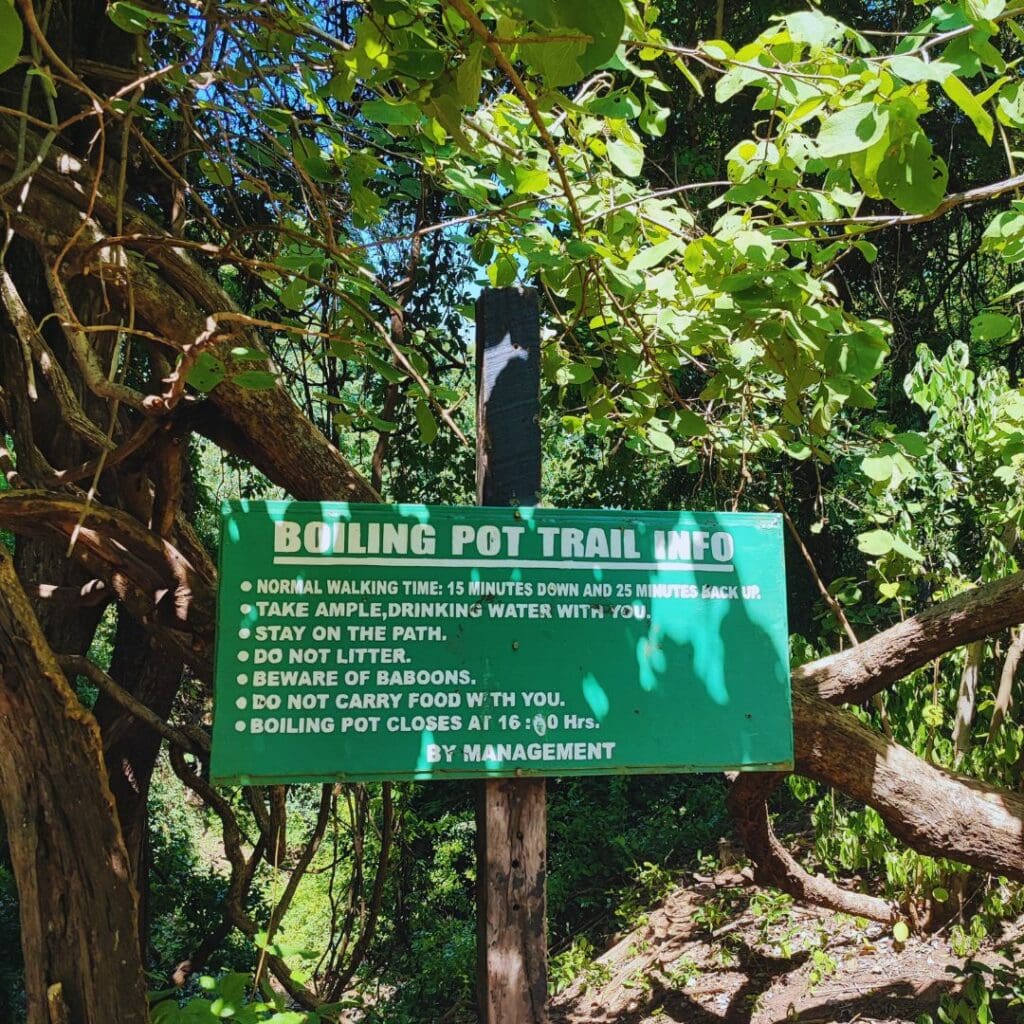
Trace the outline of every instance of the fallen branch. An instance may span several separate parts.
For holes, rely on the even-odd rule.
[[[847,650],[798,668],[792,673],[796,772],[838,789],[878,810],[893,832],[919,852],[948,857],[1014,877],[1024,877],[1024,855],[1020,849],[1020,821],[1011,815],[992,815],[990,805],[1008,793],[937,769],[890,739],[874,734],[849,713],[828,707],[829,703],[862,702],[944,653],[1024,620],[1024,573],[1019,573],[940,603]],[[808,902],[884,921],[893,921],[894,910],[882,901],[853,893],[804,871],[772,834],[766,801],[784,776],[739,775],[730,790],[729,803],[743,845],[757,865],[758,878]],[[986,820],[998,836],[991,851],[985,852],[984,830],[974,838],[962,828],[960,810],[971,807],[971,821]],[[906,776],[902,791],[899,775],[894,779],[889,767],[897,762]],[[972,808],[980,799],[984,807]]]
[[[1001,631],[1024,621],[1024,571],[963,593],[930,608],[862,642],[858,646],[802,666],[793,671],[793,685],[804,685],[830,703],[860,703],[946,652]]]
[[[851,713],[830,706],[802,687],[794,689],[796,770],[806,777],[840,789],[850,797],[877,810],[892,833],[915,850],[926,855],[953,859],[1008,878],[1024,881],[1024,796],[935,767],[896,743],[885,739],[859,722]]]
[[[770,824],[767,799],[786,776],[779,773],[743,777],[744,786],[734,785],[729,791],[727,803],[744,847],[754,863],[754,877],[757,884],[777,887],[802,902],[885,923],[892,923],[900,918],[899,909],[895,904],[874,896],[845,889],[821,875],[812,875],[801,866],[777,838]]]

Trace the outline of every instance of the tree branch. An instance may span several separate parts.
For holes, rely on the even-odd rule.
[[[873,695],[944,653],[1024,621],[1024,571],[963,593],[930,608],[864,641],[857,646],[797,668],[793,673],[794,687],[803,686],[830,703],[863,703]]]
[[[134,716],[169,742],[196,756],[208,756],[210,748],[209,738],[197,730],[190,736],[165,723],[163,719],[121,687],[106,673],[86,657],[74,655],[58,655],[57,660],[65,672],[83,675],[99,689],[104,692]]]

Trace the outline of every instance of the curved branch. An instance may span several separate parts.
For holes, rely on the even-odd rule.
[[[134,209],[118,206],[114,184],[96,176],[80,160],[55,148],[45,166],[36,173],[33,186],[17,209],[8,209],[12,228],[42,245],[73,239],[63,263],[63,274],[103,275],[107,294],[120,296],[126,303],[130,275],[131,303],[138,321],[149,325],[164,343],[182,355],[208,330],[209,316],[245,327],[245,348],[266,352],[257,332],[246,324],[230,296],[176,244],[174,237]],[[207,402],[216,412],[206,419],[214,439],[231,438],[231,450],[248,459],[274,482],[299,499],[379,502],[380,496],[293,402],[283,385],[258,392],[239,387],[227,379],[210,392]],[[115,229],[121,209],[124,232],[166,237],[166,244],[149,248],[145,256],[107,244],[107,232]],[[89,230],[82,230],[81,188],[97,188]],[[230,364],[230,341],[210,347]],[[0,167],[5,166],[10,157],[0,144]]]
[[[215,581],[200,571],[176,547],[152,533],[127,513],[65,494],[39,490],[19,490],[0,493],[0,526],[20,534],[68,539],[81,521],[73,557],[110,587],[129,612],[142,626],[155,632],[172,645],[191,666],[208,679],[212,668]]]
[[[57,661],[66,674],[83,675],[99,689],[103,691],[131,714],[169,742],[192,754],[208,756],[210,746],[208,737],[196,729],[190,736],[169,725],[146,705],[122,688],[105,672],[84,656],[57,654]]]
[[[830,703],[862,703],[873,695],[944,653],[1024,621],[1024,571],[963,593],[930,608],[862,642],[858,646],[802,666],[792,672],[794,686],[803,686]]]
[[[32,371],[32,359],[36,360],[49,384],[51,392],[61,411],[62,417],[72,430],[95,447],[105,451],[114,448],[113,444],[85,413],[75,394],[67,375],[43,337],[6,269],[0,264],[0,297],[22,345],[26,358],[25,368],[29,386],[28,393],[32,401],[37,398]]]
[[[899,745],[866,729],[851,714],[830,708],[827,703],[861,702],[942,654],[1024,620],[1024,572],[944,601],[849,649],[798,668],[792,673],[796,771],[835,787],[878,810],[893,832],[917,850],[971,863],[971,840],[961,831],[940,828],[937,838],[920,818],[921,807],[932,809],[948,800],[955,809],[977,800],[980,784],[936,769]],[[784,776],[739,775],[727,798],[741,841],[755,863],[759,879],[806,901],[884,921],[893,921],[895,910],[883,901],[850,892],[825,879],[808,874],[783,847],[771,829],[766,801]],[[1009,876],[1024,866],[1019,849],[1013,857],[1015,809],[992,823],[1004,840],[993,869]],[[906,787],[917,790],[913,796],[903,795],[888,773],[864,767],[880,756],[883,764],[900,763],[907,774]],[[1002,790],[981,786],[985,801],[998,800]],[[854,781],[846,776],[859,765],[861,771]],[[950,817],[942,811],[943,825],[949,826]]]

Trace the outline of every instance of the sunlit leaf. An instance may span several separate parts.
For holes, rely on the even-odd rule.
[[[21,19],[10,0],[0,0],[0,74],[14,66],[23,46],[23,27]]]

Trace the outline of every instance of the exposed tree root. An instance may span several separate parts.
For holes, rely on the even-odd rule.
[[[771,827],[766,799],[786,776],[776,773],[766,775],[743,776],[744,787],[733,786],[729,793],[728,802],[741,842],[754,863],[754,875],[756,883],[784,890],[802,902],[886,923],[894,922],[900,915],[896,905],[877,897],[845,889],[820,875],[813,875],[803,869],[778,839]]]

